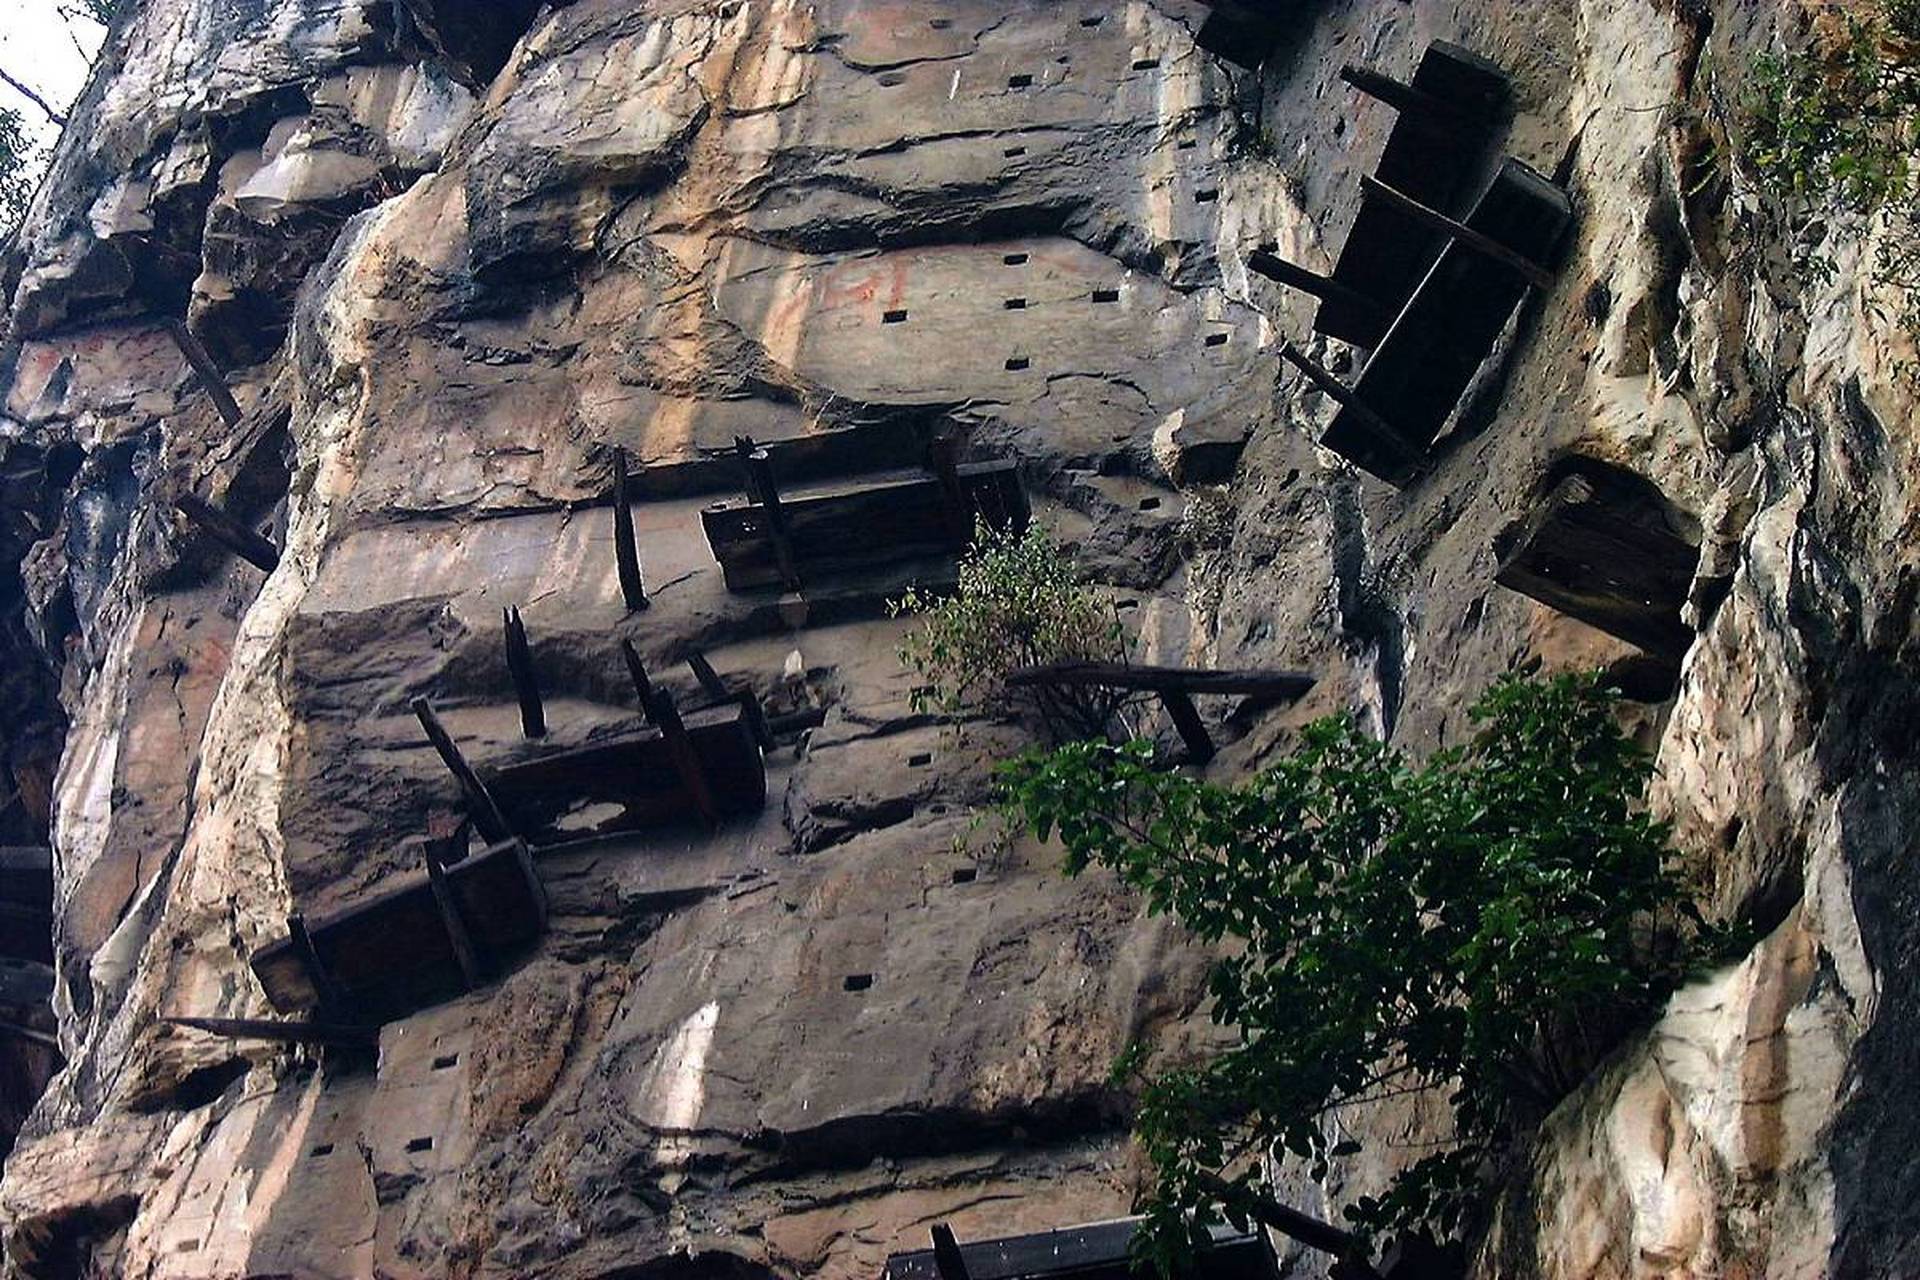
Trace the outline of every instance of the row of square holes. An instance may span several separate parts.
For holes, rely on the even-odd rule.
[[[419,1136],[408,1141],[405,1148],[408,1153],[418,1153],[433,1150],[434,1140],[431,1136]],[[450,1069],[458,1064],[458,1054],[448,1054],[436,1057],[432,1062],[431,1069],[437,1071]],[[321,1158],[332,1154],[336,1148],[334,1142],[326,1142],[314,1146],[310,1151],[310,1158]]]

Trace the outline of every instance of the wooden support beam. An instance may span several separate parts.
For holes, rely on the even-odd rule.
[[[175,499],[175,507],[216,541],[264,572],[273,573],[279,562],[279,550],[271,541],[191,492],[185,492]]]
[[[1555,281],[1554,275],[1539,264],[1488,236],[1426,205],[1371,176],[1362,175],[1363,191],[1378,197],[1415,220],[1448,237],[1456,243],[1508,268],[1538,288],[1550,289]]]
[[[1283,342],[1280,353],[1283,359],[1303,373],[1316,388],[1332,399],[1377,437],[1379,444],[1398,454],[1406,467],[1411,469],[1423,452],[1411,445],[1400,431],[1363,401],[1345,384],[1292,344]]]
[[[1357,312],[1368,313],[1383,332],[1393,319],[1369,297],[1329,276],[1322,275],[1288,261],[1265,249],[1256,249],[1247,256],[1247,266],[1256,273],[1299,291],[1321,299],[1335,301]]]
[[[791,534],[771,466],[770,455],[749,437],[737,437],[735,449],[745,469],[745,489],[749,500],[759,506],[765,527],[764,532],[772,547],[783,583],[787,590],[798,592],[802,586]]]
[[[1254,1220],[1307,1246],[1339,1257],[1346,1268],[1341,1274],[1356,1280],[1380,1280],[1367,1258],[1364,1240],[1357,1235],[1241,1187],[1218,1176],[1201,1172],[1196,1179],[1207,1192],[1224,1206],[1238,1210]]]
[[[524,624],[516,607],[508,607],[503,610],[503,619],[506,660],[520,706],[524,737],[535,739],[544,737],[547,731],[542,697],[538,684],[532,655]]]
[[[293,954],[318,998],[319,1007],[323,1012],[340,1011],[346,1004],[344,992],[323,963],[313,942],[303,914],[295,911],[287,916],[287,925]]]
[[[704,692],[715,703],[731,700],[735,695],[729,685],[721,678],[701,651],[696,649],[689,652],[686,661]]]
[[[949,535],[956,543],[965,544],[973,537],[975,513],[959,474],[959,444],[952,436],[942,433],[933,437],[928,446],[929,466],[939,484],[943,514],[948,526]]]
[[[632,641],[624,639],[620,643],[621,651],[642,710],[643,717],[649,724],[653,724],[653,700],[654,686]]]
[[[650,602],[645,592],[630,502],[629,476],[624,449],[616,449],[614,457],[614,538],[619,581],[626,606],[630,612],[648,609]]]
[[[511,838],[512,832],[489,790],[466,761],[425,697],[415,697],[410,704],[429,739],[445,765],[459,783],[468,802],[469,809],[484,840],[491,844]]]
[[[486,974],[445,869],[430,853],[425,860],[431,893],[467,988],[470,992],[485,984]]]
[[[1160,692],[1160,698],[1188,750],[1190,762],[1203,766],[1212,759],[1215,753],[1215,746],[1189,695],[1182,691],[1167,689]]]
[[[1292,700],[1307,693],[1317,681],[1310,673],[1283,669],[1214,670],[1119,663],[1067,662],[1016,669],[1007,676],[1007,683],[1014,687],[1049,685],[1059,687],[1094,686],[1155,692],[1239,696]]]
[[[930,1228],[936,1265],[941,1280],[972,1280],[953,1231],[945,1223],[936,1223]]]
[[[772,734],[760,699],[750,688],[733,686],[719,676],[701,650],[692,650],[686,660],[701,687],[713,704],[734,701],[741,706],[749,727],[763,751],[771,750],[774,745]]]
[[[1486,133],[1493,127],[1490,119],[1477,117],[1454,103],[1380,72],[1350,63],[1342,66],[1339,77],[1355,89],[1392,107],[1404,117],[1422,124]]]
[[[543,881],[540,877],[529,846],[525,840],[516,838],[513,842],[515,859],[521,874],[530,901],[534,907],[539,929],[545,931],[550,905]]]
[[[10,1021],[0,1020],[0,1035],[11,1036],[52,1050],[64,1058],[64,1053],[56,1036],[44,1031],[26,1026]]]
[[[170,319],[167,323],[168,330],[174,342],[188,363],[201,387],[206,391],[226,424],[230,427],[240,425],[243,414],[227,385],[220,369],[204,346],[192,333],[183,319]]]
[[[702,759],[694,746],[670,692],[665,689],[655,689],[652,698],[652,720],[662,733],[674,768],[703,818],[710,827],[718,827],[719,811]]]
[[[163,1025],[184,1027],[234,1039],[254,1039],[288,1043],[313,1043],[372,1048],[378,1044],[379,1029],[374,1027],[322,1022],[180,1016],[158,1018]]]

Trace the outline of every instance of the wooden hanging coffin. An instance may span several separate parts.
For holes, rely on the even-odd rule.
[[[846,486],[782,491],[777,504],[795,568],[801,578],[821,577],[920,558],[956,556],[966,546],[976,512],[991,523],[1023,528],[1031,511],[1014,462],[961,463],[956,469],[966,509],[954,517],[948,490],[937,475],[926,474]],[[738,498],[708,506],[702,511],[703,528],[730,591],[788,587],[763,503]]]
[[[935,1238],[943,1247],[895,1253],[886,1259],[882,1280],[1025,1280],[1030,1278],[1071,1276],[1078,1280],[1134,1280],[1131,1247],[1140,1219],[1129,1218],[988,1240],[956,1242],[949,1232]],[[1260,1231],[1241,1232],[1225,1226],[1210,1227],[1210,1246],[1182,1276],[1218,1280],[1275,1280],[1278,1270],[1273,1251]]]
[[[404,876],[393,888],[306,924],[313,954],[309,959],[291,936],[265,945],[252,957],[252,969],[274,1008],[288,1014],[321,1007],[322,995],[310,966],[316,961],[341,1008],[326,1010],[330,1019],[349,1017],[357,1024],[380,1023],[462,994],[471,985],[429,876],[423,871]],[[545,929],[545,896],[525,843],[511,839],[445,868],[443,879],[473,950],[493,963],[532,944]]]

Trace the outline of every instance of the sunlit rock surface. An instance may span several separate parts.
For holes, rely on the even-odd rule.
[[[1689,988],[1558,1111],[1503,1193],[1482,1274],[1549,1277],[1906,1276],[1920,1269],[1920,1111],[1909,1102],[1918,1026],[1915,821],[1913,353],[1863,269],[1807,286],[1732,159],[1725,112],[1749,57],[1799,20],[1797,3],[1307,1],[1259,74],[1198,51],[1185,2],[672,0],[536,7],[421,0],[143,0],[121,19],[6,270],[4,678],[10,843],[53,835],[60,906],[58,1008],[68,1063],[27,1123],[0,1184],[7,1266],[30,1276],[871,1275],[943,1219],[966,1239],[1116,1215],[1140,1183],[1107,1065],[1134,1036],[1204,1044],[1203,960],[1107,879],[1063,880],[1048,850],[996,846],[972,825],[1006,726],[941,727],[913,710],[883,581],[819,585],[804,611],[726,592],[700,529],[700,507],[735,490],[733,438],[808,446],[817,479],[910,465],[935,427],[1021,464],[1037,507],[1116,593],[1147,660],[1310,667],[1321,683],[1299,707],[1238,715],[1211,705],[1226,778],[1271,758],[1307,718],[1343,708],[1416,750],[1459,738],[1471,697],[1513,665],[1634,667],[1632,648],[1494,586],[1494,540],[1570,452],[1633,468],[1699,520],[1712,580],[1674,697],[1641,715],[1668,814],[1714,908],[1762,926],[1752,954]],[[247,961],[295,909],[323,915],[413,870],[454,793],[407,708],[423,692],[482,765],[524,755],[497,630],[503,606],[524,613],[562,746],[634,724],[619,639],[683,693],[689,648],[783,707],[824,707],[824,724],[771,754],[767,810],[710,836],[689,826],[545,856],[552,932],[496,985],[385,1027],[375,1066],[159,1027],[160,1015],[266,1015]],[[1332,407],[1283,370],[1278,343],[1306,338],[1310,305],[1246,269],[1261,243],[1314,268],[1334,260],[1393,113],[1339,83],[1346,60],[1405,75],[1431,39],[1458,40],[1512,73],[1517,113],[1504,147],[1570,186],[1580,215],[1557,286],[1528,304],[1420,483],[1396,493],[1312,446]],[[1298,1196],[1312,1210],[1376,1187],[1431,1134],[1426,1113],[1387,1110],[1333,1121],[1388,1141]],[[622,607],[605,501],[616,447],[632,457],[650,610]],[[283,553],[271,576],[221,554],[172,512],[189,489],[269,531]],[[184,317],[224,370],[245,415],[226,426],[166,332]],[[1874,229],[1835,221],[1827,252],[1869,263]]]

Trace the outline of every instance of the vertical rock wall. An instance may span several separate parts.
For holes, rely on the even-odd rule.
[[[748,433],[825,479],[909,464],[934,428],[1021,465],[1038,507],[1118,596],[1149,660],[1304,665],[1322,679],[1299,708],[1214,719],[1223,778],[1259,765],[1308,717],[1346,707],[1419,749],[1456,737],[1471,696],[1513,664],[1633,666],[1632,649],[1493,586],[1493,542],[1570,453],[1631,467],[1696,516],[1728,591],[1645,725],[1669,811],[1716,907],[1766,924],[1753,955],[1681,996],[1553,1118],[1480,1263],[1489,1276],[1900,1275],[1912,1270],[1910,1065],[1912,604],[1906,345],[1863,272],[1811,286],[1791,271],[1768,211],[1733,168],[1726,129],[1744,61],[1794,21],[1792,6],[1601,0],[1310,3],[1258,74],[1199,52],[1189,5],[900,0],[578,2],[555,8],[306,0],[144,0],[121,19],[14,256],[4,387],[8,544],[27,548],[4,626],[16,781],[65,748],[47,799],[60,894],[58,1007],[67,1059],[0,1180],[8,1265],[19,1275],[866,1275],[941,1218],[968,1237],[1114,1215],[1138,1183],[1106,1065],[1132,1036],[1202,1043],[1201,959],[1109,882],[1062,880],[1048,850],[966,844],[1004,726],[943,727],[912,711],[881,578],[817,584],[802,610],[726,591],[700,531],[700,508],[737,484],[724,451]],[[433,819],[457,800],[407,708],[427,693],[483,767],[523,757],[496,627],[506,605],[527,618],[558,747],[635,723],[616,643],[628,638],[675,689],[692,647],[779,707],[823,707],[821,727],[771,753],[768,810],[711,836],[688,827],[543,854],[552,932],[498,984],[385,1027],[374,1064],[162,1028],[158,1016],[267,1014],[246,962],[296,908],[318,917],[417,869]],[[1305,335],[1307,308],[1244,266],[1263,241],[1310,265],[1332,260],[1393,115],[1338,84],[1343,60],[1405,74],[1431,39],[1458,40],[1511,71],[1518,108],[1505,148],[1569,182],[1580,218],[1558,285],[1530,301],[1428,477],[1396,493],[1310,444],[1332,407],[1282,374],[1278,341]],[[616,447],[634,457],[650,610],[622,607],[605,504]],[[188,488],[271,530],[282,555],[271,575],[230,559],[170,514]],[[165,332],[184,316],[226,371],[245,416],[223,423]],[[1300,1192],[1311,1209],[1379,1184],[1401,1146]],[[1420,1116],[1382,1113],[1337,1122],[1417,1141]],[[1855,262],[1876,230],[1833,222],[1828,250]],[[1227,484],[1205,473],[1246,443]]]

